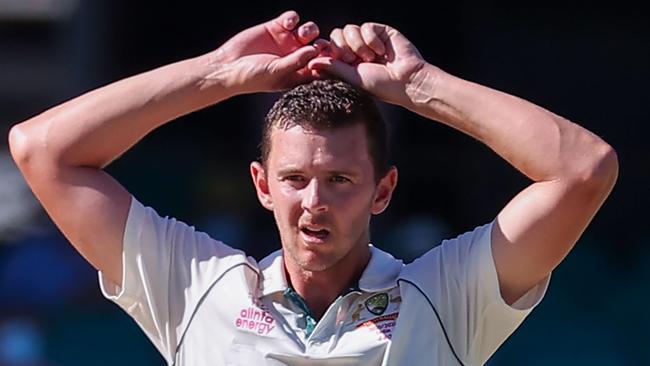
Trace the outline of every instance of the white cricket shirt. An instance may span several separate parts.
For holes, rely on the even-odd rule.
[[[133,198],[125,228],[123,258],[123,285],[112,283],[99,274],[102,293],[132,316],[170,365],[182,366],[233,365],[321,365],[328,366],[357,365],[482,365],[518,326],[542,298],[548,285],[548,277],[510,307],[501,298],[491,250],[489,224],[442,243],[412,263],[407,265],[371,245],[371,258],[355,289],[351,289],[337,298],[318,322],[314,324],[286,282],[281,250],[271,254],[259,263],[242,253],[175,219],[162,217]]]

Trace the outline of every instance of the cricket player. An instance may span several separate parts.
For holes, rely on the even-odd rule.
[[[116,82],[64,103],[11,128],[9,138],[12,155],[37,198],[74,247],[98,270],[102,293],[132,316],[170,365],[483,365],[545,295],[551,272],[569,252],[609,194],[618,174],[617,156],[612,147],[588,130],[525,100],[454,76],[425,61],[412,43],[396,29],[380,23],[349,24],[333,30],[328,39],[320,38],[316,23],[301,23],[297,13],[289,10],[274,19],[242,31],[213,51]],[[280,236],[279,250],[259,261],[179,221],[159,214],[140,202],[102,169],[156,128],[180,116],[241,94],[287,90],[266,116],[261,159],[250,164],[250,172],[260,204],[273,213]],[[370,218],[386,210],[398,180],[397,168],[388,164],[386,127],[371,96],[395,104],[476,138],[528,177],[532,183],[513,198],[492,221],[442,243],[407,265],[370,244]],[[437,169],[421,157],[421,169]],[[426,47],[436,47],[434,34]],[[237,123],[223,118],[215,124]]]

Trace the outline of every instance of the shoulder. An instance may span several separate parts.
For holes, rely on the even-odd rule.
[[[432,277],[444,277],[455,274],[459,275],[471,269],[480,269],[482,262],[488,262],[492,260],[491,245],[491,231],[492,223],[487,223],[457,236],[455,238],[444,240],[438,245],[429,250],[414,261],[406,265],[403,269],[400,277],[407,280],[416,281],[424,277],[430,280]]]

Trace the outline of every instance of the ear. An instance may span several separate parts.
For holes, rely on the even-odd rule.
[[[250,171],[251,175],[256,191],[258,199],[263,207],[269,210],[273,211],[273,203],[269,188],[265,170],[263,165],[259,161],[255,161],[250,163]]]
[[[385,176],[381,178],[378,184],[375,192],[375,196],[373,200],[371,209],[371,213],[375,215],[382,213],[388,206],[393,193],[397,184],[398,174],[397,168],[395,166],[391,166]]]

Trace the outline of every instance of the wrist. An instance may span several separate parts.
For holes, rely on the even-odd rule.
[[[218,95],[223,99],[231,97],[241,93],[239,84],[233,66],[233,61],[228,58],[226,53],[220,48],[196,58],[197,64],[197,68],[200,72],[199,80],[197,85],[199,90]]]
[[[429,107],[439,99],[437,94],[440,81],[443,71],[437,67],[430,64],[426,64],[411,75],[405,87],[405,92],[410,103],[414,109]]]

